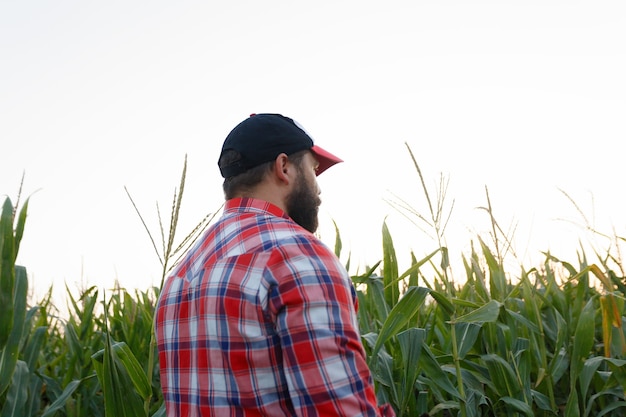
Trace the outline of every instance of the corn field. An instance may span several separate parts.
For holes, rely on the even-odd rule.
[[[429,255],[420,259],[411,254],[412,265],[400,272],[391,232],[382,224],[382,257],[364,272],[352,278],[358,293],[360,330],[380,402],[390,402],[399,416],[626,416],[626,391],[625,280],[619,256],[595,254],[597,261],[590,263],[582,251],[576,263],[568,263],[546,253],[543,265],[527,270],[507,271],[497,242],[490,245],[479,238],[470,255],[462,259],[464,274],[463,284],[455,284],[449,277],[448,251],[444,245],[437,245]],[[28,200],[19,208],[7,197],[2,207],[0,222],[0,417],[164,416],[152,322],[159,287],[131,291],[117,287],[105,292],[95,287],[84,289],[77,295],[67,287],[69,313],[60,314],[49,293],[40,300],[28,300],[27,267],[14,264],[25,230]],[[171,229],[169,239],[164,239],[161,260],[164,276],[178,252],[184,251],[185,245],[173,246]],[[437,237],[443,234],[441,205],[432,206],[426,193]],[[175,195],[170,226],[175,228],[185,178],[184,170],[179,195]],[[334,252],[341,257],[342,243],[337,230]],[[197,235],[211,218],[207,216],[190,236]]]

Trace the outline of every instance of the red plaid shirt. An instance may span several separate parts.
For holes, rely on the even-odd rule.
[[[234,199],[227,201],[222,219],[211,227],[166,281],[158,301],[155,323],[160,362],[161,382],[168,416],[243,416],[394,416],[391,406],[377,407],[375,393],[358,330],[355,293],[347,272],[333,253],[313,235],[296,224],[279,208],[263,201],[252,199]]]

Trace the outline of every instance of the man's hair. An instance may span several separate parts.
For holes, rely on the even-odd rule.
[[[223,188],[225,199],[228,200],[238,196],[245,196],[251,193],[254,188],[263,181],[266,175],[270,172],[275,161],[271,161],[252,168],[236,176],[225,178],[223,184]],[[220,156],[219,163],[220,167],[228,165],[236,161],[240,158],[239,152],[232,150],[227,150]],[[304,150],[295,153],[289,156],[289,160],[293,163],[300,169],[302,159],[309,150]]]

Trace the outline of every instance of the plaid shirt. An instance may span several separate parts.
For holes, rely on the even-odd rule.
[[[158,300],[155,325],[158,344],[162,388],[168,416],[243,416],[394,416],[393,410],[387,405],[378,409],[371,376],[367,366],[356,319],[356,296],[347,272],[333,253],[313,235],[296,224],[279,208],[264,201],[252,199],[227,200],[222,218],[212,226],[167,279]]]

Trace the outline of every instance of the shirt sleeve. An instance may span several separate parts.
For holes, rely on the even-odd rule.
[[[378,407],[371,375],[367,365],[356,318],[354,289],[347,273],[331,251],[321,244],[303,247],[282,249],[272,260],[269,266],[277,283],[271,296],[271,306],[277,332],[281,341],[282,361],[293,405],[298,416],[394,416],[393,410],[389,405]]]

